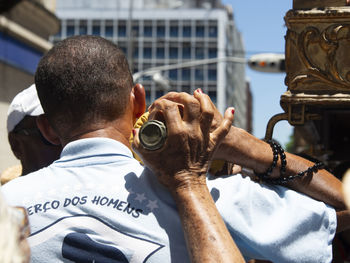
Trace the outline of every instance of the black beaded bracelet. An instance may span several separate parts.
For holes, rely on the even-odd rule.
[[[324,164],[322,162],[318,162],[304,171],[299,172],[297,175],[292,175],[287,177],[273,178],[268,178],[264,179],[265,182],[273,184],[284,184],[293,180],[297,178],[300,178],[306,175],[309,176],[313,175],[313,173],[317,173],[318,171],[319,170],[324,168]]]
[[[310,176],[314,173],[316,173],[319,169],[323,169],[324,168],[324,164],[322,162],[318,162],[304,171],[299,172],[297,175],[293,175],[286,177],[284,177],[284,176],[286,172],[286,164],[287,166],[286,156],[283,149],[280,144],[275,141],[271,140],[267,141],[270,145],[273,152],[273,160],[271,165],[267,170],[265,173],[255,173],[255,176],[262,181],[273,184],[284,184],[297,178],[300,178],[306,175]],[[271,175],[273,170],[276,166],[278,161],[279,155],[281,159],[280,177],[278,178],[270,178]]]
[[[286,171],[286,164],[287,166],[286,156],[284,152],[284,150],[280,144],[274,141],[269,141],[269,143],[272,143],[277,149],[281,159],[280,178],[281,177],[283,177],[285,175]]]
[[[286,160],[286,156],[283,149],[281,145],[275,141],[271,140],[267,141],[267,143],[269,143],[273,152],[273,160],[271,165],[267,170],[266,172],[262,173],[255,173],[255,174],[260,180],[264,181],[271,180],[271,178],[269,178],[272,173],[273,170],[276,166],[280,155],[281,160],[280,176],[282,177],[285,175],[287,162]]]
[[[255,173],[255,174],[260,180],[264,180],[268,179],[272,172],[275,167],[276,167],[278,160],[279,157],[278,154],[279,153],[277,148],[275,144],[270,141],[269,142],[270,146],[273,152],[273,160],[271,166],[265,171],[267,172],[261,173]]]

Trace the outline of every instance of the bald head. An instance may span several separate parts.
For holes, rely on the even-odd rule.
[[[108,122],[117,119],[123,115],[128,104],[130,94],[133,84],[132,78],[127,61],[121,49],[111,42],[100,37],[94,36],[76,36],[63,40],[56,45],[40,60],[35,76],[35,82],[41,104],[47,116],[50,123],[59,134],[66,134],[67,132],[85,129],[97,122]]]

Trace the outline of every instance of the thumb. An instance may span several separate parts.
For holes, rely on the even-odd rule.
[[[230,130],[231,127],[234,119],[234,114],[235,110],[233,107],[229,107],[225,112],[223,121],[222,121],[220,125],[217,129],[213,131],[212,136],[217,139],[216,140],[217,143],[220,143],[223,138],[227,135]]]

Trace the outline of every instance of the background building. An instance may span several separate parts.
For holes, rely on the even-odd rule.
[[[55,1],[51,0],[27,0],[23,1],[15,0],[10,1],[1,1],[0,6],[0,172],[7,167],[18,162],[13,155],[8,144],[6,124],[7,112],[9,104],[17,93],[26,88],[34,82],[33,76],[38,63],[42,55],[51,48],[52,44],[48,40],[49,36],[58,32],[60,24],[58,18],[54,15]]]
[[[69,36],[87,34],[100,35],[118,44],[128,57],[133,72],[142,72],[151,68],[167,65],[178,64],[176,68],[160,70],[151,74],[141,76],[138,80],[146,87],[147,104],[170,90],[181,91],[192,93],[195,89],[200,88],[211,97],[222,113],[228,105],[236,107],[235,120],[235,125],[248,130],[251,126],[251,118],[245,118],[251,111],[249,107],[251,98],[245,75],[245,64],[226,61],[225,57],[237,57],[243,60],[245,55],[241,36],[234,24],[232,9],[222,5],[220,1],[189,0],[185,1],[165,0],[103,0],[83,0],[79,1],[63,0],[57,0],[57,14],[61,21],[61,31],[50,39],[54,43]],[[184,67],[185,63],[208,59],[200,65],[193,67]],[[215,63],[209,59],[217,59]]]

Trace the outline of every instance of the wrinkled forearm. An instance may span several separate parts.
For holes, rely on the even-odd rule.
[[[200,185],[198,184],[192,185],[188,184],[184,187],[171,190],[172,196],[174,197],[182,223],[190,257],[192,262],[245,262],[240,252],[236,246],[223,221],[218,211],[206,185],[204,184]]]
[[[286,186],[297,191],[308,195],[316,199],[324,202],[332,206],[337,210],[341,210],[345,209],[345,201],[342,194],[342,182],[333,175],[326,170],[322,169],[315,173],[311,176],[305,176],[299,179],[296,179],[286,184]],[[315,164],[301,157],[291,154],[287,154],[287,176],[296,174],[301,171],[305,171],[309,167],[313,166]]]
[[[223,142],[220,146],[216,154],[215,158],[221,159],[252,169],[258,173],[264,173],[271,165],[273,156],[271,148],[269,144],[255,137],[243,130],[232,126],[230,131]],[[306,175],[302,178],[297,178],[284,185],[290,188],[333,206],[337,209],[345,209],[345,203],[342,194],[342,183],[334,176],[324,169],[321,169],[311,177]],[[285,176],[294,175],[314,165],[314,163],[293,154],[286,153],[286,157],[287,163]],[[277,178],[279,177],[280,162],[280,158],[271,176]]]

